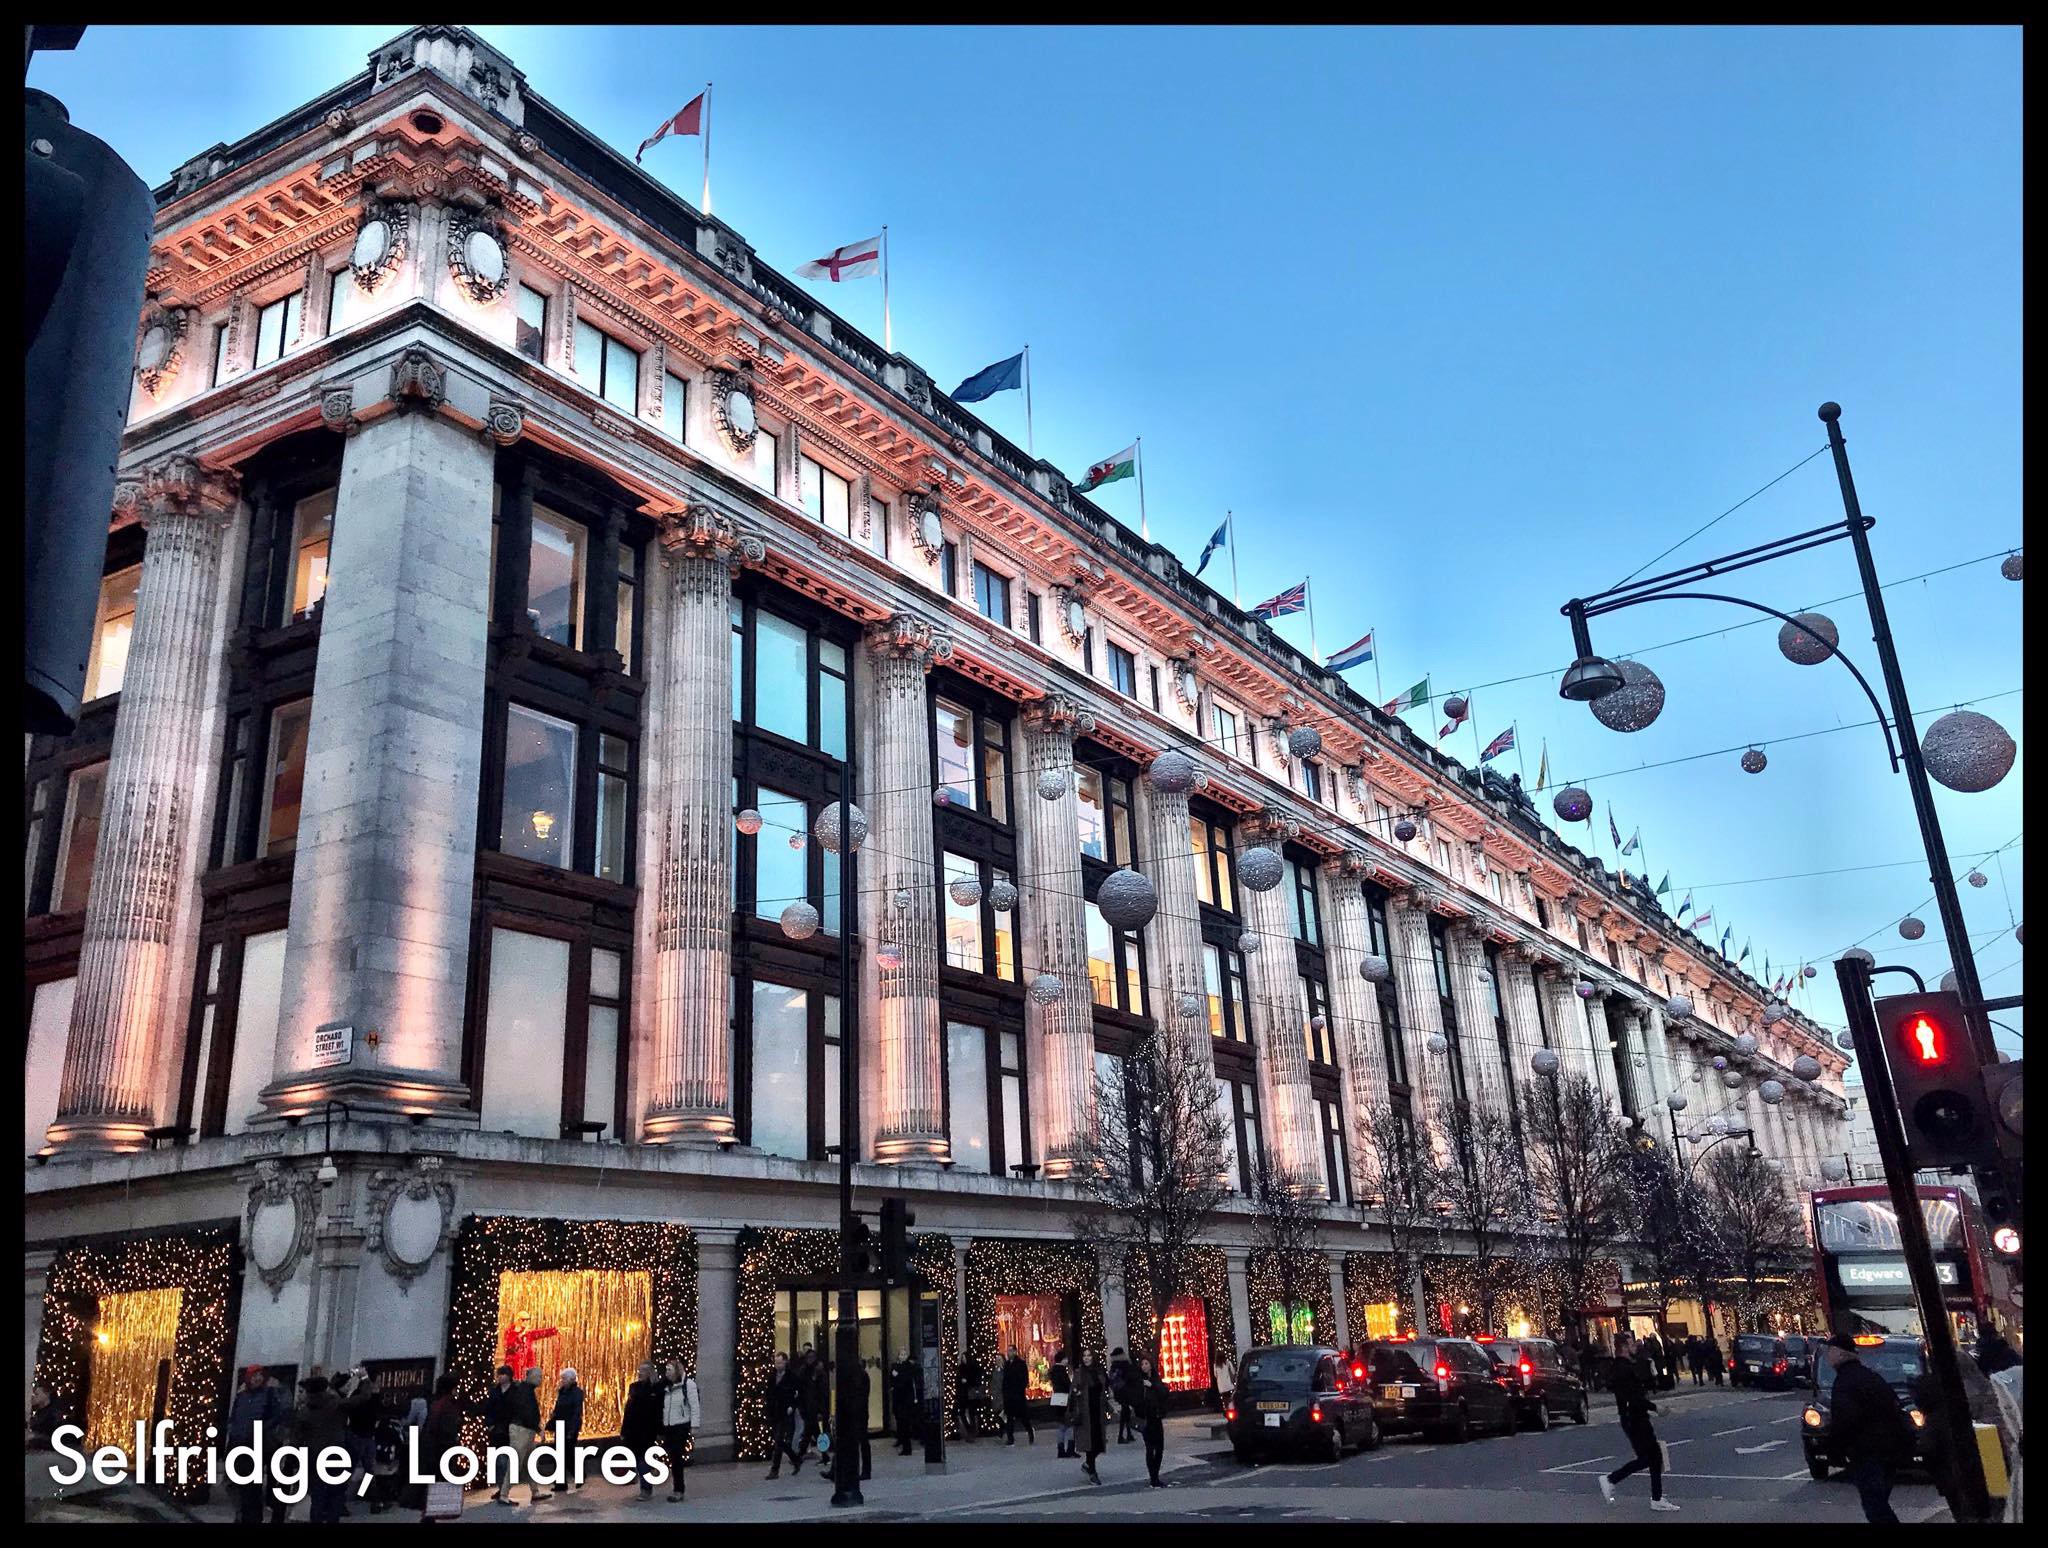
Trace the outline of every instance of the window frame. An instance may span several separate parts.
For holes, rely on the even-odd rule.
[[[631,342],[579,313],[572,318],[569,374],[588,391],[618,412],[637,419],[643,396],[643,375],[650,348],[646,342]],[[631,358],[632,386],[630,403],[624,403],[610,393],[614,348]],[[598,374],[594,382],[585,372],[581,364],[583,332],[587,328],[598,340]]]
[[[971,561],[976,610],[985,618],[1007,630],[1012,628],[1014,577],[989,566],[977,556]],[[1000,595],[998,610],[992,610],[992,595]]]

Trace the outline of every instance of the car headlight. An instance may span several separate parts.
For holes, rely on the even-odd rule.
[[[1819,1427],[1823,1422],[1823,1418],[1820,1412],[1814,1407],[1807,1407],[1804,1411],[1803,1417],[1805,1425],[1809,1427]]]
[[[1926,1422],[1924,1414],[1917,1408],[1908,1410],[1910,1419],[1916,1428],[1924,1428]]]

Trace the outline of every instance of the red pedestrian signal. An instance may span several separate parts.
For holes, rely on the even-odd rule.
[[[1915,1169],[1981,1165],[1996,1159],[1997,1144],[1975,1051],[1966,1029],[1959,997],[1946,991],[1878,998],[1874,1004],[1909,1154]]]
[[[1908,1057],[1925,1066],[1939,1065],[1946,1061],[1948,1045],[1945,1029],[1923,1011],[1914,1013],[1908,1019],[1904,1030]]]

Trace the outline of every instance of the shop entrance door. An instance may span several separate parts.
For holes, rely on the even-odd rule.
[[[889,1366],[909,1351],[913,1330],[908,1287],[868,1288],[857,1291],[858,1341],[861,1363],[868,1376],[868,1428],[879,1433],[893,1422],[889,1393]],[[838,1291],[829,1285],[810,1280],[787,1282],[776,1291],[775,1348],[795,1360],[807,1346],[829,1360],[833,1353]],[[831,1401],[837,1402],[836,1381],[831,1388]]]

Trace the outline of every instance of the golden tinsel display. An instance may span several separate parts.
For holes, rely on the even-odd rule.
[[[1344,1255],[1344,1274],[1347,1320],[1354,1345],[1361,1345],[1372,1337],[1389,1336],[1381,1321],[1369,1314],[1368,1308],[1396,1307],[1394,1332],[1405,1334],[1412,1331],[1413,1295],[1404,1283],[1394,1256],[1388,1253],[1355,1252]]]
[[[232,1331],[239,1302],[234,1229],[226,1226],[206,1226],[122,1241],[83,1243],[60,1251],[49,1271],[35,1376],[84,1423],[91,1445],[132,1446],[134,1422],[153,1418],[160,1362],[170,1363],[165,1416],[172,1422],[169,1444],[204,1446],[206,1425],[224,1423],[224,1399],[231,1382]],[[171,1497],[193,1497],[204,1487],[196,1477],[189,1484],[165,1486]]]
[[[1234,1369],[1238,1358],[1226,1256],[1219,1246],[1198,1246],[1187,1252],[1183,1275],[1184,1295],[1199,1303],[1206,1334],[1206,1358],[1189,1349],[1187,1380],[1168,1377],[1169,1367],[1177,1371],[1181,1362],[1172,1349],[1160,1351],[1152,1317],[1148,1316],[1144,1248],[1133,1248],[1127,1255],[1124,1274],[1127,1307],[1128,1351],[1133,1360],[1150,1355],[1171,1391],[1208,1391],[1213,1383],[1213,1367],[1219,1358],[1228,1359]]]
[[[969,1351],[992,1379],[1001,1356],[996,1297],[1011,1295],[1075,1294],[1079,1305],[1081,1346],[1106,1360],[1105,1334],[1099,1278],[1093,1247],[1072,1241],[1028,1241],[976,1238],[968,1249],[966,1264],[966,1297]],[[992,1407],[982,1409],[982,1433],[996,1434],[1000,1422]],[[1070,1358],[1078,1358],[1077,1350],[1068,1350]]]
[[[1318,1254],[1296,1266],[1294,1276],[1296,1295],[1294,1305],[1284,1304],[1282,1268],[1270,1251],[1252,1251],[1247,1267],[1253,1346],[1281,1343],[1327,1343],[1336,1337],[1336,1317],[1331,1295],[1327,1260]],[[1311,1315],[1304,1320],[1300,1293],[1305,1287],[1308,1296],[1304,1307]]]
[[[542,1417],[551,1406],[553,1380],[564,1364],[574,1366],[587,1390],[584,1435],[593,1440],[615,1433],[623,1407],[623,1382],[630,1382],[639,1361],[679,1359],[694,1372],[698,1356],[697,1253],[694,1235],[684,1226],[661,1222],[581,1221],[505,1216],[470,1216],[463,1223],[452,1254],[450,1327],[446,1368],[458,1378],[457,1396],[464,1409],[463,1442],[481,1452],[488,1439],[482,1412],[496,1369],[502,1363],[511,1315],[522,1316],[524,1332],[554,1326],[555,1337],[533,1340],[531,1363],[543,1368]],[[592,1378],[606,1385],[601,1403]]]
[[[1450,1335],[1489,1333],[1504,1336],[1514,1334],[1516,1320],[1527,1320],[1529,1337],[1549,1334],[1556,1310],[1546,1298],[1533,1265],[1504,1251],[1488,1262],[1486,1279],[1483,1283],[1477,1258],[1469,1255],[1430,1255],[1423,1262],[1425,1301],[1433,1332]]]
[[[772,1451],[763,1395],[775,1350],[775,1316],[778,1288],[785,1280],[836,1276],[841,1258],[837,1231],[748,1228],[738,1234],[735,1429],[736,1455],[743,1460],[767,1459]],[[940,1359],[948,1381],[956,1359],[952,1241],[944,1235],[925,1233],[910,1237],[910,1266],[935,1293],[940,1310]],[[912,1329],[892,1329],[898,1341],[909,1339]]]

